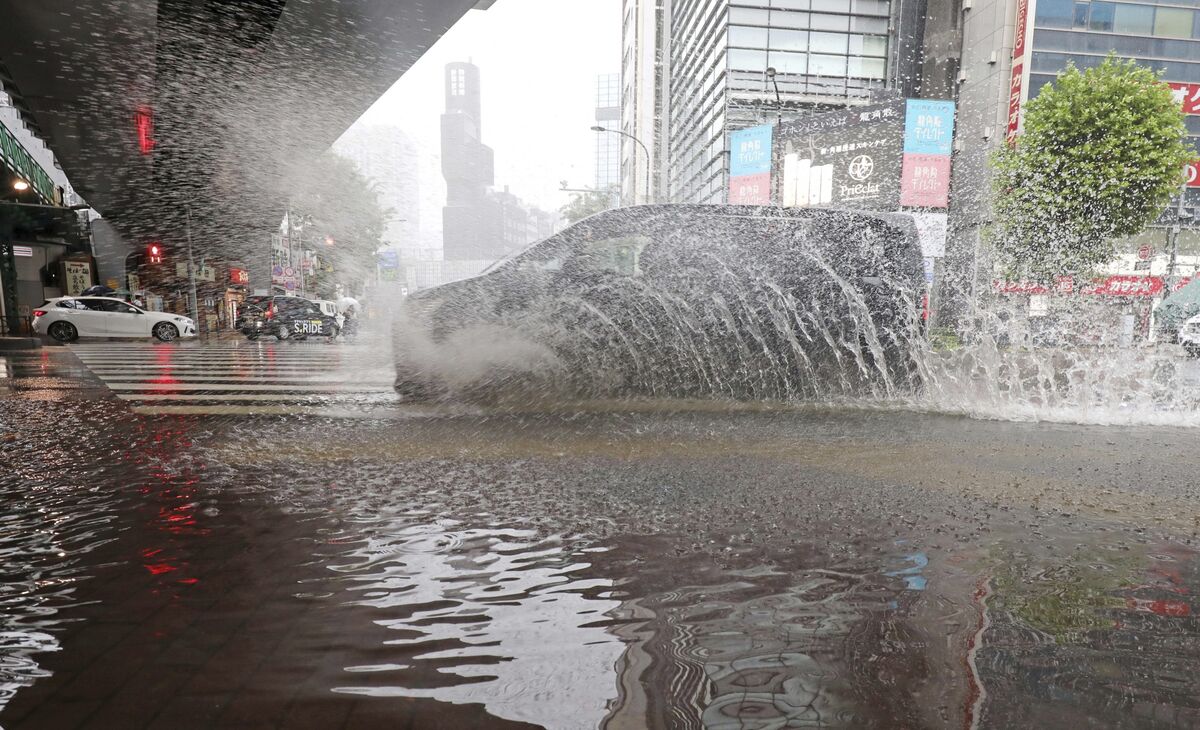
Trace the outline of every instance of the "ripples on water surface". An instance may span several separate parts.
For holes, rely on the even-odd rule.
[[[1187,727],[1200,722],[1195,590],[1200,586],[1200,565],[1190,546],[1100,518],[1108,503],[1081,504],[1113,486],[1082,472],[1091,463],[1110,478],[1131,472],[1087,449],[1099,431],[1000,426],[893,413],[591,414],[370,421],[137,419],[64,413],[29,432],[40,414],[29,411],[10,444],[22,450],[17,468],[0,477],[5,509],[0,522],[0,654],[4,699],[51,681],[44,668],[76,673],[75,651],[118,608],[94,596],[135,596],[119,606],[175,607],[199,621],[245,622],[261,633],[279,616],[282,648],[244,664],[190,666],[178,693],[224,672],[231,687],[251,682],[262,698],[321,699],[364,703],[421,726],[434,726],[451,705],[482,728],[505,720],[555,728],[1012,727]],[[1163,431],[1127,448],[1171,458],[1138,468],[1146,481],[1194,473],[1184,441]],[[192,726],[220,727],[236,696],[216,693],[200,703],[212,713]],[[204,644],[205,636],[187,625],[165,630],[181,658]],[[48,448],[68,423],[92,448]],[[1063,501],[1039,508],[1050,485],[1093,515],[1083,519]],[[230,652],[256,636],[233,629]],[[314,674],[303,683],[288,679],[301,667]],[[915,456],[906,438],[929,445]]]

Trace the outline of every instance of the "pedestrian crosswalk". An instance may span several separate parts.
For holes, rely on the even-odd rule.
[[[289,342],[232,340],[173,343],[105,341],[72,344],[71,351],[119,398],[128,401],[135,412],[146,414],[241,415],[308,414],[339,416],[364,415],[399,402],[392,385],[394,371],[386,341],[361,339],[354,343],[317,341]]]

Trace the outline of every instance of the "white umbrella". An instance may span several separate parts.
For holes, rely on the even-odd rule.
[[[343,313],[352,307],[359,309],[361,309],[361,304],[354,297],[342,297],[338,299],[337,303],[339,311]]]

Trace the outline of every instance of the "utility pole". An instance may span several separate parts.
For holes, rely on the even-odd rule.
[[[185,228],[186,234],[188,258],[189,288],[189,305],[190,315],[197,329],[198,333],[202,331],[207,332],[201,325],[198,315],[198,309],[196,275],[193,253],[191,227],[191,207],[189,201],[185,204],[186,216],[186,224]]]
[[[1166,275],[1167,294],[1173,291],[1176,282],[1175,273],[1178,250],[1178,240],[1182,221],[1185,217],[1189,217],[1185,210],[1185,203],[1187,188],[1186,178],[1180,189],[1175,218],[1169,230],[1169,260]]]

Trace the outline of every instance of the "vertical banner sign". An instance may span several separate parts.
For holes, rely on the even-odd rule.
[[[91,264],[87,261],[64,261],[64,267],[66,296],[77,296],[93,284],[92,279]]]
[[[733,131],[730,135],[730,158],[728,204],[761,205],[770,205],[771,172],[773,125],[762,125],[755,127]]]
[[[908,99],[906,105],[900,205],[929,208],[948,208],[950,173],[955,111],[955,102],[944,100]]]
[[[1016,27],[1012,54],[1006,138],[1009,144],[1013,143],[1019,130],[1021,118],[1021,105],[1023,100],[1025,68],[1027,64],[1028,34],[1027,35],[1030,0],[1016,0]]]

